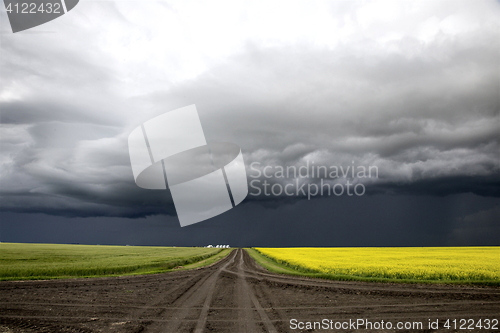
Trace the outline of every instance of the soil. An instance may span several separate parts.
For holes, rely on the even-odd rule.
[[[331,281],[287,276],[270,273],[256,264],[246,251],[238,249],[222,260],[210,266],[192,270],[182,270],[161,274],[122,277],[36,281],[18,281],[0,282],[0,333],[61,332],[197,332],[375,332],[452,332],[499,331],[499,324],[494,330],[494,319],[500,320],[500,288],[447,285],[380,283]],[[405,323],[422,322],[422,329],[405,328],[397,329],[397,322]],[[351,326],[357,319],[370,321],[372,326]],[[490,322],[490,329],[479,329],[477,324],[481,318],[481,325]],[[460,330],[460,319],[467,319],[465,329]],[[322,329],[319,324],[327,322],[330,329]],[[429,327],[429,319],[433,324],[438,319],[438,327]],[[444,326],[447,319],[451,320],[449,329]],[[389,321],[393,325],[390,330],[386,326]],[[473,329],[468,329],[471,322],[475,323]],[[452,325],[456,318],[457,328]],[[383,319],[385,326],[380,326]]]

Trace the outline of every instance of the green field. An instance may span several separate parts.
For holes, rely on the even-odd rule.
[[[52,279],[59,278],[92,277],[159,273],[177,269],[188,269],[210,264],[220,259],[229,253],[229,249],[222,250],[213,248],[186,247],[111,246],[42,244],[0,243],[0,280]]]
[[[403,248],[257,248],[249,250],[250,255],[263,266],[269,270],[277,273],[298,275],[338,280],[421,283],[474,284],[500,286],[500,247],[405,247]]]

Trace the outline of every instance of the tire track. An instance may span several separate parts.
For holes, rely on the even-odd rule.
[[[216,269],[211,271],[200,280],[192,287],[186,290],[177,300],[173,302],[173,306],[181,308],[170,314],[171,320],[166,327],[158,327],[158,325],[146,328],[145,332],[179,332],[181,326],[190,313],[197,310],[196,306],[203,303],[194,332],[203,332],[208,315],[208,311],[212,300],[216,282],[223,269],[233,262],[237,251],[233,250],[231,254],[223,260],[221,265]]]
[[[180,292],[184,289],[189,289],[195,285],[202,277],[197,275],[189,277],[176,287],[166,291],[167,281],[163,281],[160,285],[160,290],[165,290],[165,293],[159,293],[143,306],[140,307],[130,312],[125,319],[130,320],[138,319],[142,316],[149,311],[153,309],[162,309],[158,305],[166,301],[165,299],[177,293],[180,294],[176,297],[178,298],[184,293]]]
[[[253,305],[253,307],[258,313],[262,322],[269,333],[278,333],[266,312],[258,300],[254,292],[246,280],[244,270],[244,256],[245,252],[242,248],[238,252],[239,261],[237,266],[238,284],[242,294],[240,306],[243,310],[242,314],[240,310],[240,328],[242,328],[241,322],[245,322],[244,330],[239,331],[242,332],[253,333],[258,331],[254,321],[248,321],[248,319],[252,318],[252,312],[249,305]]]
[[[242,252],[240,252],[238,256],[240,257],[237,267],[237,271],[234,273],[237,277],[236,288],[236,302],[238,306],[238,321],[235,326],[237,332],[245,332],[250,333],[259,332],[255,322],[253,321],[254,315],[252,307],[252,301],[250,298],[248,290],[248,286],[245,286],[245,278],[242,272],[242,264],[241,260]],[[228,272],[232,273],[234,272],[230,271]]]
[[[262,291],[264,284],[260,283],[262,279],[255,272],[258,270],[251,271],[253,262],[253,259],[249,255],[247,251],[243,250],[242,249],[242,253],[240,265],[239,266],[241,276],[244,280],[246,276],[250,276],[254,281],[257,281],[254,296],[255,298],[256,292],[260,299],[265,299],[270,306],[270,310],[275,313],[279,321],[278,323],[281,324],[285,320],[286,316],[282,309],[277,309],[275,304],[272,299],[270,291],[266,288]],[[276,330],[273,326],[273,331],[271,331],[269,327],[266,326],[269,332],[276,332]],[[265,312],[264,313],[266,316],[269,322],[269,318]],[[246,266],[246,269],[243,267]]]

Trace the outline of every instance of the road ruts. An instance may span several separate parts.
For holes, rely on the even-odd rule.
[[[257,298],[254,290],[249,285],[246,280],[244,269],[244,255],[245,251],[240,249],[237,254],[238,258],[236,275],[237,273],[237,289],[236,296],[239,308],[238,317],[238,325],[235,331],[242,332],[254,333],[263,331],[256,325],[255,319],[253,320],[254,316],[253,311],[257,312],[267,332],[272,333],[277,333],[277,331],[269,317]]]
[[[320,321],[324,319],[341,322],[360,318],[371,321],[412,322],[421,322],[425,325],[430,320],[440,320],[439,332],[452,332],[442,327],[446,319],[500,319],[500,288],[438,285],[373,283],[329,281],[273,274],[258,266],[245,250],[239,249],[233,251],[222,260],[210,266],[188,271],[178,271],[162,274],[128,277],[16,282],[0,282],[0,333],[69,332],[81,333],[104,332],[136,333],[185,332],[277,333],[288,332],[303,332],[307,330],[291,329],[290,320],[307,321]],[[307,332],[333,332],[338,330],[312,330]],[[412,331],[391,329],[391,333]],[[349,330],[367,332],[364,328]]]
[[[181,297],[174,301],[171,307],[167,310],[166,322],[160,322],[147,328],[144,332],[174,332],[193,331],[192,325],[195,324],[194,333],[202,333],[206,324],[208,313],[213,296],[216,283],[221,272],[229,265],[234,262],[236,251],[232,251],[228,258],[225,259],[222,264],[217,266],[215,270],[209,272],[196,284],[190,288],[185,290]],[[196,320],[193,320],[193,315],[195,316]]]

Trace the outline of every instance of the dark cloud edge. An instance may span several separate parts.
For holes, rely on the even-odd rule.
[[[453,195],[470,193],[482,197],[500,198],[500,175],[492,175],[490,176],[453,176],[422,180],[409,183],[383,183],[366,185],[366,192],[364,196],[376,196],[380,195],[393,196],[402,195],[429,196],[439,198]],[[154,200],[157,204],[149,204],[143,200],[136,205],[129,203],[125,205],[115,205],[104,201],[97,205],[96,202],[83,202],[93,207],[81,208],[35,207],[2,207],[0,211],[4,212],[27,213],[39,213],[56,216],[75,217],[117,217],[131,219],[143,218],[156,215],[171,216],[176,216],[175,208],[170,196],[169,200]],[[252,203],[260,205],[268,209],[276,209],[283,206],[292,205],[300,201],[308,200],[307,196],[254,196],[249,194],[240,205]],[[146,198],[154,199],[153,191],[163,196],[157,191],[143,190],[149,192]],[[315,200],[326,196],[311,196],[309,200]],[[137,195],[145,198],[141,194],[142,190],[136,190]],[[329,196],[335,199],[335,194]]]

